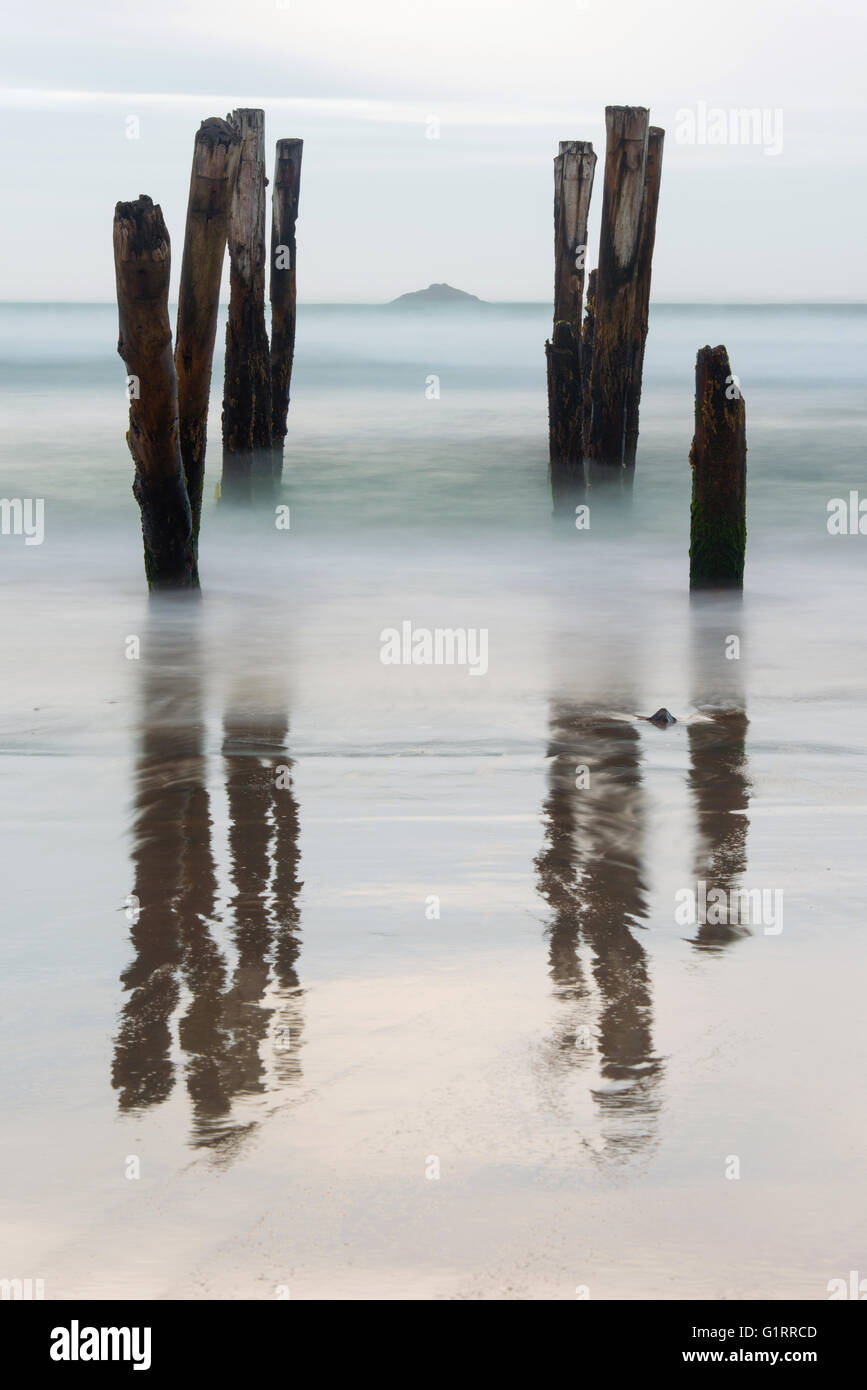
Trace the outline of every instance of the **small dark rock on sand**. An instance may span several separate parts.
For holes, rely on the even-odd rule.
[[[666,708],[662,707],[655,712],[652,716],[646,717],[648,721],[661,728],[668,727],[678,721]]]

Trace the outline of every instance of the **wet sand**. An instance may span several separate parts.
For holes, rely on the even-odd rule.
[[[128,551],[136,517],[119,457],[115,531],[75,512],[61,458],[49,462],[46,546],[14,555],[2,602],[4,699],[0,746],[4,903],[2,1220],[4,1272],[45,1280],[47,1298],[827,1298],[827,1282],[863,1265],[863,848],[867,801],[863,565],[856,547],[793,520],[817,487],[809,458],[777,521],[769,472],[794,466],[784,423],[758,401],[752,459],[756,494],[745,603],[687,598],[682,469],[674,427],[649,415],[645,456],[660,468],[655,494],[648,466],[633,502],[600,503],[591,543],[554,527],[527,437],[473,442],[480,486],[498,461],[514,470],[522,517],[412,514],[401,528],[371,521],[373,494],[387,508],[395,455],[378,455],[374,429],[361,453],[358,507],[317,511],[322,459],[286,473],[294,530],[277,537],[267,499],[242,511],[210,502],[202,533],[206,600],[194,610],[147,602]],[[403,622],[488,629],[490,670],[382,665],[380,632]],[[784,891],[784,928],[677,921],[677,894],[698,882]],[[663,704],[679,718],[668,730],[638,720]],[[472,411],[466,399],[450,418],[457,439]],[[730,633],[743,639],[739,660],[724,657]]]

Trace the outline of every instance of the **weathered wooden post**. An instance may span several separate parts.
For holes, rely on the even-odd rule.
[[[276,147],[274,187],[272,198],[270,293],[271,311],[271,342],[270,357],[272,398],[271,421],[272,442],[282,455],[283,441],[287,432],[287,420],[294,353],[296,314],[296,224],[299,210],[300,180],[303,145],[302,139],[281,139]]]
[[[232,197],[228,233],[230,261],[230,300],[226,339],[225,381],[222,420],[225,467],[232,455],[238,455],[242,473],[250,470],[250,456],[255,449],[270,449],[271,419],[270,356],[265,317],[265,188],[264,111],[240,108],[229,114],[228,122],[241,138],[240,163]]]
[[[179,441],[177,377],[174,365],[168,307],[170,268],[170,241],[160,208],[143,194],[133,202],[118,202],[114,213],[113,240],[119,323],[118,351],[127,368],[130,409],[127,441],[135,466],[133,492],[141,511],[146,576],[150,590],[199,589],[189,501],[184,479]]]
[[[642,385],[644,356],[648,328],[652,265],[660,187],[664,136],[664,129],[651,126],[648,132],[648,146],[636,278],[636,299],[635,308],[638,336],[636,344],[636,357],[629,380],[626,413],[625,463],[629,468],[635,464],[639,429],[639,409]]]
[[[203,488],[210,386],[224,253],[226,246],[230,205],[240,157],[241,137],[228,123],[216,117],[203,121],[195,138],[180,282],[175,355],[178,389],[180,446],[192,518],[194,545],[198,539]]]
[[[622,467],[625,461],[626,420],[631,372],[637,356],[636,286],[648,148],[648,110],[640,107],[606,107],[606,150],[600,242],[596,292],[593,360],[591,374],[591,416],[588,433],[588,455],[596,461]]]
[[[554,296],[554,326],[551,340],[546,343],[549,410],[549,452],[552,468],[580,466],[582,459],[581,422],[582,410],[581,363],[582,359],[581,322],[587,240],[587,222],[596,158],[590,142],[562,140],[554,164],[555,281]]]
[[[582,390],[582,450],[585,455],[589,453],[589,431],[591,415],[591,382],[595,320],[597,270],[593,268],[588,277],[584,320],[582,328],[582,351],[581,368]]]
[[[746,538],[746,460],[745,405],[736,379],[731,371],[725,346],[700,348],[696,361],[695,433],[689,457],[692,473],[690,588],[742,588]]]
[[[579,469],[582,462],[581,415],[581,370],[580,347],[574,328],[562,319],[554,325],[552,337],[545,345],[547,368],[549,423],[549,455],[552,474],[572,469]]]
[[[554,322],[565,320],[580,330],[587,246],[587,223],[595,168],[597,160],[591,143],[582,141],[560,141],[560,153],[554,159],[555,175],[554,216],[555,226],[555,277]]]

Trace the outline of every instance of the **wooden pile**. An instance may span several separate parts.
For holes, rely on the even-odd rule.
[[[650,125],[646,107],[606,107],[606,147],[598,266],[589,277],[586,320],[581,321],[587,239],[587,221],[596,157],[589,142],[564,141],[555,160],[555,266],[554,329],[546,346],[549,394],[549,447],[552,475],[580,470],[585,459],[619,468],[634,466],[638,434],[638,418],[662,160],[664,131]]]
[[[224,255],[228,244],[230,263],[230,299],[227,328],[223,417],[224,471],[249,475],[256,452],[267,451],[275,472],[281,471],[294,351],[296,303],[296,240],[302,141],[277,141],[272,213],[270,290],[273,334],[269,345],[265,315],[265,196],[264,111],[240,108],[226,119],[205,119],[195,138],[182,263],[174,354],[169,316],[170,241],[161,210],[147,195],[115,207],[113,235],[119,322],[118,350],[127,367],[131,413],[127,440],[135,467],[133,491],[141,509],[146,579],[151,590],[198,589],[198,552],[210,387]]]

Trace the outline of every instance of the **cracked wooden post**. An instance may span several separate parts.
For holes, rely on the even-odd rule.
[[[299,139],[281,139],[276,147],[274,187],[272,198],[270,293],[271,311],[271,344],[270,355],[272,402],[271,407],[271,431],[277,472],[282,465],[282,449],[286,433],[294,352],[296,317],[296,224],[298,215],[303,141]]]
[[[605,465],[624,466],[626,422],[631,372],[637,356],[636,285],[648,147],[648,110],[640,107],[606,107],[606,150],[599,257],[597,276],[593,360],[591,372],[591,416],[588,433],[588,455]]]
[[[648,145],[636,282],[636,300],[635,309],[639,336],[636,345],[636,357],[629,382],[626,415],[625,462],[628,467],[635,465],[639,428],[639,409],[642,385],[645,346],[648,331],[652,265],[660,187],[664,137],[664,129],[651,126],[648,132]]]
[[[213,117],[203,121],[195,138],[180,282],[175,355],[178,389],[180,447],[191,511],[194,545],[198,543],[204,475],[209,399],[220,290],[231,200],[242,146],[240,135],[221,119]]]
[[[726,347],[703,347],[696,356],[695,434],[689,456],[692,473],[692,490],[690,544],[690,588],[742,588],[746,538],[746,458],[745,407],[736,378],[732,376]]]
[[[127,367],[130,402],[129,429],[126,438],[136,468],[133,490],[141,512],[146,577],[150,590],[199,589],[190,506],[184,479],[179,440],[177,379],[174,365],[168,307],[170,268],[170,241],[160,208],[143,194],[135,201],[117,203],[112,226],[119,324],[118,352]]]
[[[225,381],[222,418],[225,468],[249,474],[253,450],[270,448],[271,427],[270,354],[265,317],[265,192],[264,111],[252,109],[238,109],[229,114],[228,122],[241,138],[240,161],[231,203],[228,233],[230,261],[230,301],[226,337]]]
[[[596,158],[590,142],[562,140],[554,164],[555,283],[554,292],[554,326],[551,340],[546,343],[549,413],[549,454],[552,468],[580,466],[582,460],[581,415],[582,308],[587,240],[587,222]]]

